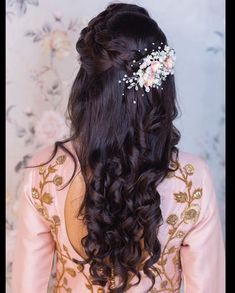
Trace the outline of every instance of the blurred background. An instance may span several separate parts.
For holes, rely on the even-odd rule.
[[[18,209],[23,171],[25,165],[35,151],[69,135],[65,116],[67,101],[71,85],[79,68],[75,46],[80,31],[90,19],[106,8],[107,4],[121,1],[93,0],[20,0],[8,0],[6,6],[6,88],[7,92],[6,103],[7,133],[7,184],[6,203],[7,215],[6,222],[7,244],[7,292],[10,293],[12,263],[17,224]],[[140,1],[122,1],[127,3],[132,3],[145,7],[166,34],[169,44],[174,47],[177,55],[176,70],[176,83],[181,116],[174,122],[181,132],[182,137],[179,148],[184,151],[192,153],[201,157],[208,163],[213,175],[217,193],[222,224],[224,231],[225,173],[225,132],[224,128],[225,118],[225,73],[224,30],[225,24],[224,0],[144,0]]]

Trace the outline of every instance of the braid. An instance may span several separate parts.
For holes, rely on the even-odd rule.
[[[144,56],[136,49],[130,50],[128,44],[124,41],[119,38],[115,38],[114,33],[106,28],[109,20],[122,11],[122,10],[126,12],[127,4],[112,4],[104,11],[100,13],[97,17],[89,21],[87,28],[86,26],[82,31],[79,40],[77,41],[76,48],[81,57],[81,63],[85,62],[89,64],[92,61],[93,71],[90,70],[89,66],[85,65],[85,69],[88,74],[94,73],[99,74],[109,69],[114,66],[116,69],[125,71],[129,73],[133,70],[130,65],[130,60],[134,59],[138,60]],[[136,12],[132,10],[133,12],[147,16],[149,15],[145,9],[140,10],[138,6],[136,6]],[[96,60],[96,64],[94,65],[94,60]],[[100,58],[96,57],[100,56]]]

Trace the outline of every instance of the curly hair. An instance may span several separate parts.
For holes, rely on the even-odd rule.
[[[174,76],[169,75],[162,85],[163,89],[152,88],[148,93],[143,90],[126,89],[125,85],[121,85],[117,82],[126,74],[131,74],[137,69],[138,63],[147,55],[138,51],[150,46],[151,42],[167,44],[167,39],[158,25],[149,15],[146,9],[133,4],[113,3],[91,20],[81,32],[76,47],[80,57],[80,68],[72,87],[68,104],[68,112],[71,123],[70,137],[63,141],[56,141],[52,157],[56,154],[58,147],[64,148],[73,158],[75,165],[73,176],[77,167],[75,156],[79,161],[86,188],[84,198],[77,215],[83,215],[83,220],[87,227],[88,234],[82,239],[82,244],[88,257],[85,262],[90,264],[90,271],[94,284],[105,285],[110,277],[113,268],[116,275],[121,278],[121,286],[114,288],[110,288],[110,292],[124,292],[128,287],[128,280],[132,273],[138,277],[138,281],[135,285],[139,284],[141,277],[139,270],[142,265],[143,271],[152,281],[151,290],[156,282],[151,267],[160,259],[161,247],[158,237],[159,227],[162,223],[162,216],[160,206],[160,195],[157,189],[158,184],[165,178],[170,169],[170,162],[179,156],[177,146],[180,138],[180,134],[173,124],[173,120],[177,117],[176,96]],[[68,151],[63,144],[67,141],[71,141],[75,150],[76,156]],[[149,258],[142,263],[143,250],[148,254]],[[131,66],[133,58],[137,65]],[[138,101],[133,105],[133,97]],[[144,248],[140,247],[143,240]]]

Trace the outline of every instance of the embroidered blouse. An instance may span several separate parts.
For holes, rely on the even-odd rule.
[[[180,151],[178,163],[179,167],[177,171],[169,173],[157,188],[161,197],[161,206],[163,221],[158,233],[158,237],[161,243],[161,256],[152,271],[155,276],[155,285],[151,291],[147,291],[151,284],[150,279],[141,271],[141,282],[136,286],[130,286],[138,280],[134,275],[129,285],[127,293],[170,293],[179,293],[182,281],[185,293],[225,293],[224,245],[216,197],[211,174],[205,162],[196,156]],[[69,187],[59,190],[62,185],[70,179],[74,167],[73,162],[69,155],[60,149],[52,161],[43,166],[27,169],[25,174],[24,189],[21,199],[21,207],[13,268],[12,287],[13,293],[47,293],[54,256],[56,254],[56,282],[53,289],[54,293],[72,292],[77,293],[108,293],[108,284],[104,287],[92,284],[92,279],[89,272],[89,264],[80,265],[72,259],[84,260],[75,250],[70,241],[66,230],[64,213],[65,201]],[[51,155],[52,147],[49,147],[35,154],[30,164],[40,164],[46,161]],[[69,142],[67,147],[71,149]],[[114,282],[118,281],[114,276]]]

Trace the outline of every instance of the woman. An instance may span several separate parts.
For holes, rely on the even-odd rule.
[[[46,293],[54,255],[56,256],[56,282],[53,292],[74,292],[78,293],[95,292],[179,292],[182,279],[185,293],[224,293],[224,248],[215,194],[210,172],[206,164],[198,157],[179,151],[177,146],[181,135],[172,123],[177,115],[174,75],[175,51],[168,44],[164,34],[145,9],[136,5],[119,3],[110,5],[89,23],[82,31],[76,47],[80,57],[81,66],[73,85],[68,105],[68,110],[71,121],[71,134],[70,138],[35,154],[25,178],[24,190],[13,272],[13,293]]]

